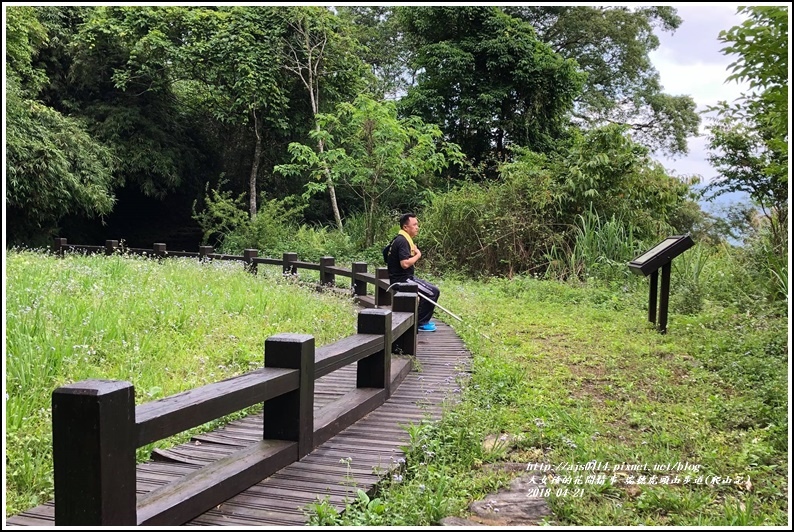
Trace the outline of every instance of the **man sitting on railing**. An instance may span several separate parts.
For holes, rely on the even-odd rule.
[[[420,296],[418,310],[418,330],[431,332],[436,330],[436,326],[431,320],[435,307],[434,302],[438,301],[440,294],[439,288],[424,280],[414,276],[414,266],[423,254],[413,242],[419,231],[418,219],[414,213],[406,213],[401,216],[400,223],[401,228],[398,234],[384,251],[384,255],[388,268],[390,283],[409,283],[417,285],[418,292]]]

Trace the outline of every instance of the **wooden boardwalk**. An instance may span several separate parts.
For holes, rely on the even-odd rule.
[[[405,457],[401,447],[410,443],[406,425],[440,418],[445,401],[456,401],[461,382],[469,373],[471,356],[460,339],[449,326],[436,320],[438,331],[418,334],[417,370],[408,373],[384,404],[328,440],[298,462],[291,464],[213,509],[190,521],[185,525],[236,526],[270,526],[303,525],[307,522],[306,506],[325,499],[338,510],[343,510],[347,501],[354,501],[358,488],[370,493],[381,479],[398,471]],[[257,414],[231,423],[217,430],[193,437],[191,441],[168,450],[155,450],[152,461],[137,466],[137,489],[139,496],[262,439],[262,414]],[[348,366],[316,380],[314,412],[355,388],[355,366]],[[54,526],[54,501],[45,504],[7,518],[6,524],[14,526]],[[405,365],[395,357],[393,373]]]

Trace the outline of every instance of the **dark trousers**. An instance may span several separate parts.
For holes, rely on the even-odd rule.
[[[439,288],[432,284],[422,279],[411,277],[406,282],[417,285],[418,293],[430,299],[434,302],[438,301],[440,294]],[[418,325],[423,325],[427,323],[431,320],[435,309],[435,305],[420,296],[418,306]]]

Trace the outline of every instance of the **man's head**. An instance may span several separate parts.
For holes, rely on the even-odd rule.
[[[419,231],[419,227],[418,220],[415,213],[406,213],[401,216],[400,221],[400,227],[413,238],[417,235]]]

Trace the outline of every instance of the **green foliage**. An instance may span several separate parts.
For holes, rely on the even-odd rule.
[[[121,184],[136,186],[146,195],[162,199],[180,187],[196,185],[206,153],[210,151],[203,142],[198,126],[204,118],[177,98],[174,86],[181,65],[176,56],[181,39],[182,19],[187,8],[178,7],[98,6],[87,10],[82,21],[73,28],[64,53],[69,64],[69,83],[52,91],[54,104],[67,106],[76,114],[84,118],[91,133],[111,148],[118,159],[117,178]]]
[[[585,77],[577,68],[575,61],[563,59],[548,45],[540,41],[531,25],[508,15],[495,6],[453,6],[417,7],[399,7],[397,12],[407,38],[417,44],[409,66],[417,72],[417,83],[400,102],[405,114],[416,114],[428,122],[440,124],[447,138],[459,145],[464,153],[475,162],[505,160],[507,147],[513,145],[525,146],[539,152],[548,152],[562,132]]]
[[[46,72],[33,66],[33,60],[40,47],[49,39],[45,28],[38,19],[35,8],[28,6],[8,6],[5,11],[5,29],[6,57],[5,72],[7,77],[14,77],[21,86],[29,90],[30,96],[35,96],[44,84],[48,81]]]
[[[406,74],[408,47],[400,32],[392,6],[351,6],[341,5],[336,8],[340,18],[349,22],[355,37],[362,46],[360,54],[366,64],[371,68],[375,78],[368,92],[385,99],[395,100],[407,91],[410,81]]]
[[[334,526],[340,524],[340,514],[333,505],[328,502],[328,496],[325,499],[308,505],[304,511],[307,518],[307,526]]]
[[[39,66],[37,56],[49,41],[49,34],[36,8],[27,6],[11,6],[6,10],[7,76],[5,117],[6,163],[6,228],[9,242],[34,244],[48,241],[62,217],[70,214],[91,217],[110,213],[115,200],[112,189],[116,182],[113,176],[114,167],[118,164],[110,149],[92,137],[85,122],[66,115],[42,103],[39,95],[49,81],[47,71]]]
[[[364,250],[370,249],[366,245],[367,231],[371,229],[373,244],[371,248],[377,251],[390,242],[399,230],[398,220],[402,212],[395,210],[386,210],[383,206],[371,217],[361,212],[355,212],[348,215],[345,219],[345,232],[355,249]],[[378,262],[383,261],[377,254],[372,257]]]
[[[353,256],[356,248],[352,243],[347,233],[343,232],[331,227],[321,226],[311,226],[302,223],[300,226],[288,228],[278,243],[268,249],[268,253],[271,249],[278,255],[284,252],[295,252],[301,260],[319,263],[321,257],[328,256],[343,258]]]
[[[197,199],[193,205],[193,219],[198,223],[203,233],[202,243],[210,243],[212,237],[214,246],[222,246],[227,235],[249,223],[250,219],[243,207],[244,203],[244,194],[234,198],[231,191],[221,189],[226,181],[221,177],[217,188],[209,190],[209,181],[205,186],[204,210],[196,211]]]
[[[289,175],[309,174],[315,179],[307,184],[306,196],[326,190],[328,179],[353,191],[362,201],[362,212],[366,221],[364,247],[374,244],[375,224],[382,204],[406,191],[429,184],[431,176],[445,169],[452,163],[460,163],[462,155],[456,145],[443,142],[438,127],[423,123],[419,118],[398,119],[395,105],[390,102],[379,102],[367,95],[361,95],[351,104],[343,103],[338,105],[334,114],[320,114],[316,116],[319,128],[309,136],[325,148],[317,153],[312,147],[297,143],[289,144],[292,164],[278,165],[273,170]]]
[[[611,219],[604,219],[591,209],[583,215],[578,215],[574,233],[573,247],[568,251],[562,248],[552,248],[547,255],[549,266],[545,274],[548,278],[561,279],[581,279],[596,278],[606,281],[625,281],[631,274],[625,264],[636,257],[643,248],[643,242],[635,239],[634,235],[635,231],[630,222],[626,223],[612,215]]]
[[[592,209],[608,219],[614,215],[632,223],[640,237],[655,237],[687,196],[689,184],[667,174],[659,164],[649,158],[647,148],[635,142],[627,135],[625,126],[609,125],[574,136],[569,151],[561,153],[558,170],[566,195],[563,200],[562,210],[570,215]]]
[[[720,40],[728,45],[722,51],[726,54],[735,54],[740,57],[728,67],[733,71],[726,81],[736,80],[749,82],[752,93],[743,97],[750,111],[761,116],[759,121],[771,131],[774,139],[785,145],[784,139],[789,135],[787,119],[789,79],[788,59],[788,31],[790,23],[788,6],[741,6],[736,12],[747,16],[743,23],[728,30],[720,32]],[[760,94],[754,90],[761,90]]]
[[[115,200],[112,191],[115,181],[112,173],[116,162],[108,148],[92,138],[81,121],[64,115],[34,100],[25,98],[15,80],[8,79],[6,113],[6,184],[7,230],[10,242],[30,242],[42,235],[47,236],[54,231],[59,220],[70,213],[90,217],[110,213]]]
[[[772,301],[785,301],[789,299],[788,282],[788,234],[780,234],[774,230],[775,223],[762,225],[753,236],[749,238],[746,246],[750,259],[748,266],[756,275],[756,281],[754,285],[763,287],[767,298]]]
[[[197,210],[194,202],[193,217],[202,229],[204,243],[211,243],[220,251],[232,254],[241,254],[244,249],[258,249],[261,256],[279,257],[286,252],[296,252],[301,260],[317,263],[324,256],[348,258],[354,256],[361,248],[360,243],[355,243],[347,233],[323,226],[312,226],[300,223],[301,215],[306,206],[297,198],[291,197],[280,200],[273,199],[262,203],[258,216],[252,221],[246,211],[244,193],[235,198],[230,190],[221,190],[226,181],[221,179],[217,189],[207,189],[202,210]],[[370,255],[369,262],[374,262]]]
[[[550,266],[554,275],[577,276],[599,264],[608,272],[610,260],[614,264],[630,260],[642,241],[656,239],[669,227],[668,223],[688,194],[689,184],[667,175],[661,166],[648,158],[646,149],[625,137],[623,127],[612,126],[573,137],[569,150],[559,155],[542,155],[521,149],[514,150],[514,161],[500,166],[502,179],[485,183],[466,183],[445,193],[434,195],[422,213],[423,233],[428,260],[442,268],[462,269],[475,274],[511,274],[525,272],[542,273]],[[576,230],[582,224],[609,229],[601,236],[596,230]],[[597,242],[612,249],[592,251]],[[582,213],[598,213],[598,219]]]
[[[676,234],[691,234],[693,241],[706,243],[711,246],[717,246],[729,240],[740,241],[750,230],[751,221],[754,216],[754,209],[745,204],[732,204],[715,214],[703,211],[697,201],[697,195],[682,202],[671,214],[668,219],[672,231]]]
[[[719,172],[719,177],[705,189],[715,196],[735,191],[746,191],[761,207],[770,224],[774,248],[781,254],[785,251],[784,244],[788,212],[788,55],[788,6],[739,7],[738,13],[747,15],[747,19],[740,25],[720,33],[720,40],[729,44],[722,51],[727,54],[738,54],[739,58],[730,66],[733,72],[727,80],[749,81],[751,92],[742,96],[735,104],[721,102],[710,110],[717,110],[718,118],[709,129],[709,161]]]
[[[470,182],[448,192],[434,196],[421,214],[422,226],[421,238],[423,255],[435,268],[461,270],[474,275],[511,274],[539,267],[546,249],[561,241],[560,235],[554,233],[548,222],[554,209],[553,198],[556,191],[548,173],[527,161],[528,173],[513,172],[507,175],[504,181],[478,184]]]
[[[296,75],[308,94],[313,124],[312,130],[316,134],[317,150],[322,158],[325,150],[325,142],[320,131],[321,127],[318,121],[318,114],[339,102],[347,101],[364,88],[367,69],[358,55],[361,47],[349,30],[328,8],[317,6],[293,7],[289,13],[289,33],[285,40],[283,67]],[[315,188],[328,191],[331,210],[337,227],[341,232],[343,228],[341,212],[336,194],[336,183],[326,162],[323,162],[321,170],[325,184]]]
[[[216,8],[188,8],[180,17],[184,38],[175,52],[181,77],[193,84],[200,93],[209,113],[221,122],[250,124],[254,133],[262,127],[282,129],[288,125],[284,115],[287,104],[286,85],[282,75],[280,62],[271,60],[263,61],[263,58],[275,58],[281,51],[281,40],[286,30],[286,22],[280,11],[264,6],[224,6]]]
[[[672,276],[675,280],[675,289],[671,295],[670,307],[676,312],[684,314],[696,314],[702,310],[704,302],[704,296],[707,290],[706,284],[708,279],[704,272],[706,271],[712,250],[705,245],[697,242],[694,247],[688,250],[671,263]]]
[[[700,119],[695,110],[695,103],[690,96],[671,96],[663,93],[658,73],[650,60],[649,54],[660,46],[656,30],[674,32],[682,22],[674,7],[668,6],[550,6],[504,6],[504,11],[529,22],[537,32],[539,39],[550,46],[564,58],[576,61],[579,68],[587,74],[582,92],[576,99],[575,122],[593,128],[605,123],[615,123],[629,126],[635,139],[655,151],[676,154],[687,154],[687,138],[697,134]]]
[[[248,137],[253,139],[255,146],[250,158],[248,182],[250,217],[256,218],[259,208],[257,204],[259,170],[265,137],[275,137],[287,131],[289,122],[286,118],[289,101],[289,82],[284,75],[282,65],[278,60],[261,60],[280,56],[287,23],[282,12],[267,6],[226,6],[217,8],[193,8],[186,11],[183,20],[182,40],[174,53],[176,63],[182,71],[183,84],[182,89],[190,94],[216,120],[222,123],[239,125],[245,129]]]
[[[203,210],[196,211],[197,201],[193,206],[193,217],[202,229],[204,242],[213,242],[213,245],[229,253],[241,253],[243,249],[295,251],[294,249],[284,249],[286,242],[292,242],[285,236],[293,234],[291,229],[305,207],[297,202],[296,198],[291,197],[280,200],[273,199],[263,203],[257,217],[252,220],[245,209],[244,193],[234,197],[231,191],[221,189],[226,182],[222,177],[216,189],[210,189],[207,182]]]
[[[296,6],[290,8],[287,15],[289,23],[288,31],[285,36],[283,56],[279,59],[285,69],[293,73],[301,83],[304,99],[308,96],[313,114],[330,111],[338,103],[351,100],[364,89],[368,81],[369,70],[362,60],[361,53],[361,45],[355,38],[353,28],[326,6]]]

